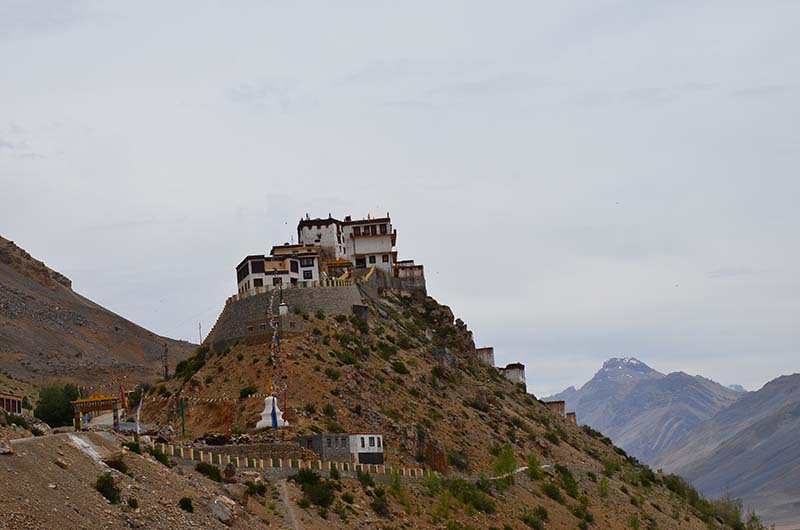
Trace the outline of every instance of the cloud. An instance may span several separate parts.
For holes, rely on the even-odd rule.
[[[308,107],[312,103],[310,98],[302,94],[295,82],[273,80],[242,84],[233,88],[229,92],[230,100],[237,104],[245,105],[257,110],[269,110],[288,113]]]
[[[746,268],[719,268],[707,272],[705,277],[712,279],[728,278],[735,277],[746,276],[751,275],[757,273],[754,270]]]

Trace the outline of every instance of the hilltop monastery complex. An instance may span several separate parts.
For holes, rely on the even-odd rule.
[[[269,255],[247,255],[236,267],[237,294],[228,298],[225,308],[204,342],[219,351],[240,340],[269,333],[272,327],[265,317],[272,313],[279,334],[301,332],[304,326],[302,318],[288,312],[289,307],[296,313],[321,311],[333,315],[361,314],[367,309],[363,304],[362,296],[366,290],[382,288],[398,289],[418,298],[427,297],[424,268],[410,259],[400,260],[396,249],[397,233],[388,212],[385,217],[354,219],[349,215],[340,220],[329,215],[325,218],[312,218],[307,214],[297,224],[297,242],[272,246]],[[525,366],[519,362],[496,368],[508,380],[525,387]],[[477,357],[485,364],[494,366],[494,348],[486,347],[476,349]],[[558,415],[566,416],[562,402],[547,405]],[[279,299],[274,296],[280,289]]]

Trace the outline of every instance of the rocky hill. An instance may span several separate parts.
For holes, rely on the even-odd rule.
[[[546,399],[564,399],[568,410],[576,411],[579,423],[585,423],[608,436],[627,452],[648,463],[656,461],[659,455],[681,445],[687,436],[715,414],[740,398],[742,394],[703,377],[689,375],[682,372],[663,374],[634,358],[614,358],[607,361],[591,380],[578,390],[572,388]]]
[[[173,364],[189,355],[192,349],[192,344],[161,337],[121,317],[73,291],[71,281],[63,275],[49,268],[9,240],[0,237],[0,362],[6,375],[16,379],[39,383],[50,380],[65,380],[86,384],[99,383],[133,371],[142,379],[154,378],[160,371],[159,359],[164,343],[168,344]]]
[[[792,522],[800,524],[800,445],[797,441],[800,436],[800,374],[778,377],[756,392],[750,392],[706,422],[701,429],[691,434],[680,447],[658,457],[654,463],[666,470],[680,473],[703,491],[711,495],[730,494],[744,499],[745,504],[756,509],[768,521],[778,523]]]
[[[317,432],[383,432],[387,466],[421,466],[441,472],[447,480],[405,485],[404,493],[388,494],[387,514],[376,520],[375,513],[335,515],[305,505],[302,528],[444,528],[451,529],[504,528],[709,528],[726,528],[709,504],[691,495],[682,480],[653,473],[596,431],[575,425],[552,413],[532,395],[500,376],[495,368],[479,363],[470,331],[449,309],[428,298],[421,302],[396,291],[363,289],[363,304],[369,308],[369,317],[318,312],[302,313],[305,329],[282,339],[280,353],[270,354],[269,337],[251,336],[219,351],[201,348],[166,385],[151,388],[143,414],[145,421],[170,425],[180,433],[176,395],[185,398],[187,441],[208,433],[224,433],[229,419],[233,433],[253,433],[264,400],[247,396],[268,391],[270,379],[277,382],[279,396],[290,426],[277,432],[252,434],[290,440],[296,435]],[[508,469],[510,454],[511,469],[520,469],[511,486],[486,478]]]

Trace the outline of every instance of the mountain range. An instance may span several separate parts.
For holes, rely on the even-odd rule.
[[[3,386],[20,388],[14,381],[23,381],[39,383],[52,380],[67,381],[84,384],[96,384],[134,373],[143,380],[152,379],[162,373],[160,358],[166,343],[171,366],[190,355],[194,347],[190,343],[162,337],[137,325],[82,296],[72,289],[72,282],[64,275],[51,269],[11,241],[0,236],[0,363],[3,368]]]
[[[567,409],[576,412],[578,421],[602,432],[630,454],[650,464],[660,455],[678,446],[687,435],[700,427],[716,413],[735,402],[742,394],[708,379],[679,372],[664,374],[653,369],[635,358],[613,358],[606,361],[594,377],[578,390],[572,387],[545,400],[565,400]]]
[[[691,376],[682,372],[663,374],[634,358],[612,358],[580,389],[570,388],[545,400],[564,399],[568,410],[576,411],[578,420],[605,434],[626,451],[656,468],[683,476],[709,497],[729,496],[743,499],[746,508],[753,509],[768,522],[780,524],[800,522],[800,446],[797,442],[800,432],[800,374],[779,377],[755,392],[747,392],[737,384],[727,387],[700,376]]]

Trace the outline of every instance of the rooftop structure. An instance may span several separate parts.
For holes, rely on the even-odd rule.
[[[553,401],[543,402],[543,404],[552,412],[557,415],[562,417],[566,417],[565,405],[565,401],[561,400]]]

